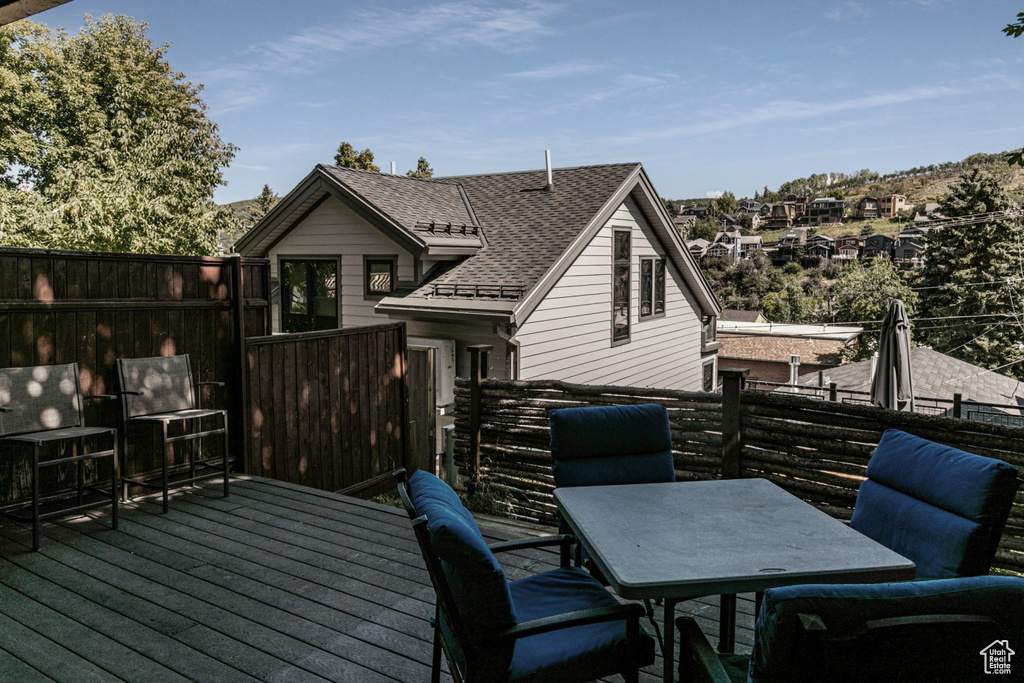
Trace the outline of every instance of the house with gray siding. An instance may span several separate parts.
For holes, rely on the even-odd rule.
[[[640,163],[423,179],[319,165],[235,245],[239,254],[269,258],[276,297],[272,308],[274,331],[297,331],[405,321],[409,337],[454,343],[456,374],[469,375],[469,345],[491,344],[489,377],[519,379],[557,379],[569,382],[694,390],[713,389],[716,367],[715,325],[721,308]]]

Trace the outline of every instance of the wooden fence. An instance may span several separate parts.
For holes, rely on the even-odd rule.
[[[885,429],[896,428],[972,452],[1005,460],[1024,472],[1024,429],[987,423],[898,412],[871,407],[828,402],[780,392],[741,390],[742,376],[727,376],[722,394],[614,387],[584,386],[552,381],[485,380],[479,383],[478,413],[471,407],[472,379],[458,379],[456,387],[455,456],[463,474],[471,479],[480,474],[480,488],[511,516],[553,524],[555,511],[552,496],[554,486],[550,471],[548,411],[556,408],[606,404],[655,402],[666,406],[670,417],[677,480],[698,480],[734,476],[766,478],[838,518],[849,519],[870,455]],[[1024,491],[1019,491],[993,567],[1024,574]],[[479,433],[479,454],[470,446]],[[470,415],[479,414],[479,424],[472,423]]]
[[[246,472],[321,489],[356,493],[386,479],[391,488],[390,471],[407,464],[406,345],[404,324],[398,323],[370,327],[246,338],[246,390],[250,412],[246,436]]]
[[[181,257],[0,248],[0,368],[78,362],[84,395],[117,392],[116,358],[190,353],[194,373],[202,380],[225,382],[227,388],[205,393],[203,402],[228,408],[230,422],[238,426],[245,418],[240,394],[243,334],[262,335],[269,332],[269,262],[264,259]],[[20,501],[27,492],[29,468],[21,458],[1,458],[0,463],[0,505]],[[121,408],[116,402],[87,401],[86,423],[119,426]],[[136,455],[134,449],[127,454],[128,472],[147,472],[152,466],[150,456]],[[236,464],[242,462],[242,430],[235,429],[229,449]]]

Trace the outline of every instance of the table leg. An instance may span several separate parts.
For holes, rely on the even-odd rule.
[[[722,653],[734,653],[734,643],[736,620],[736,595],[720,595],[720,634],[718,651]]]
[[[674,661],[674,647],[675,633],[674,614],[677,601],[665,597],[664,602],[664,642],[662,643],[663,665],[663,677],[664,683],[671,683],[675,680]]]

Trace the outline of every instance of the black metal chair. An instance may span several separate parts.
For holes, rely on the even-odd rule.
[[[526,683],[530,681],[558,681],[562,683],[582,683],[618,673],[627,681],[637,682],[639,669],[654,662],[654,641],[638,628],[644,608],[635,604],[621,604],[584,570],[568,566],[571,536],[556,536],[514,541],[488,546],[471,514],[448,485],[421,469],[406,477],[405,469],[395,472],[399,493],[408,513],[437,598],[431,681],[440,681],[442,649],[455,682]],[[494,555],[498,552],[557,545],[561,547],[561,567],[509,582]]]
[[[198,387],[206,385],[224,386],[222,382],[194,382],[189,356],[183,354],[174,356],[122,359],[117,360],[126,435],[132,425],[146,425],[160,428],[161,479],[159,485],[142,477],[129,477],[126,472],[122,480],[127,498],[129,483],[162,492],[163,513],[167,512],[173,444],[187,444],[188,473],[186,477],[177,479],[175,485],[188,484],[223,475],[223,496],[229,495],[229,462],[227,414],[223,409],[200,408],[197,393]],[[223,443],[223,457],[218,460],[206,460],[202,458],[201,441],[204,437],[221,435]],[[197,473],[213,467],[217,472]],[[171,425],[177,425],[176,433],[172,434]]]
[[[110,395],[82,396],[77,363],[0,369],[0,442],[31,448],[31,505],[32,549],[38,551],[40,544],[40,522],[44,519],[61,516],[100,506],[111,505],[111,527],[116,530],[118,523],[118,481],[119,477],[118,432],[116,428],[84,426],[84,400],[102,398],[117,399]],[[44,513],[40,511],[42,502],[64,497],[66,493],[61,491],[43,496],[40,492],[40,470],[73,463],[77,468],[77,495],[75,505]],[[111,488],[108,499],[85,502],[85,491],[92,491],[107,497],[108,493],[97,486],[86,483],[85,462],[109,457],[112,463]],[[109,437],[110,448],[86,452],[88,441],[99,442],[103,436]],[[42,457],[43,444],[54,444],[58,449],[56,457]],[[66,453],[68,441],[72,443],[70,454]]]

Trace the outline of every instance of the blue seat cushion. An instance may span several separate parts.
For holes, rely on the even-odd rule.
[[[517,640],[511,664],[511,681],[550,682],[592,680],[619,672],[635,661],[644,666],[654,661],[654,640],[643,634],[634,642],[627,642],[625,621],[615,621],[568,628]],[[576,568],[560,568],[520,579],[510,584],[515,611],[521,623],[583,609],[617,605],[617,601],[607,590],[585,572]]]
[[[642,404],[561,409],[549,412],[551,435],[550,447],[553,459],[553,472],[556,486],[580,486],[604,484],[627,484],[675,481],[675,474],[668,414],[664,407],[656,404]]]
[[[850,526],[916,562],[918,578],[946,578],[987,573],[1013,500],[1017,485],[1017,469],[1004,462],[968,453],[896,430],[886,430],[871,459],[867,471],[868,479],[861,485]]]
[[[432,549],[439,557],[461,619],[468,634],[481,636],[508,628],[516,623],[516,615],[504,572],[486,543],[474,519],[451,488],[435,476],[418,469],[408,480],[409,493],[417,514],[426,517]]]
[[[995,639],[1021,633],[1024,628],[1024,578],[986,576],[902,583],[790,586],[766,591],[757,623],[749,670],[750,681],[774,681],[823,680],[918,680],[939,674],[937,680],[961,680],[959,666],[970,676],[982,674],[981,651]],[[864,623],[898,616],[968,614],[992,617],[995,623],[925,624],[873,631],[858,630]],[[828,631],[806,630],[801,615],[815,615]],[[847,636],[856,631],[862,636],[833,641],[821,638],[823,632]]]

